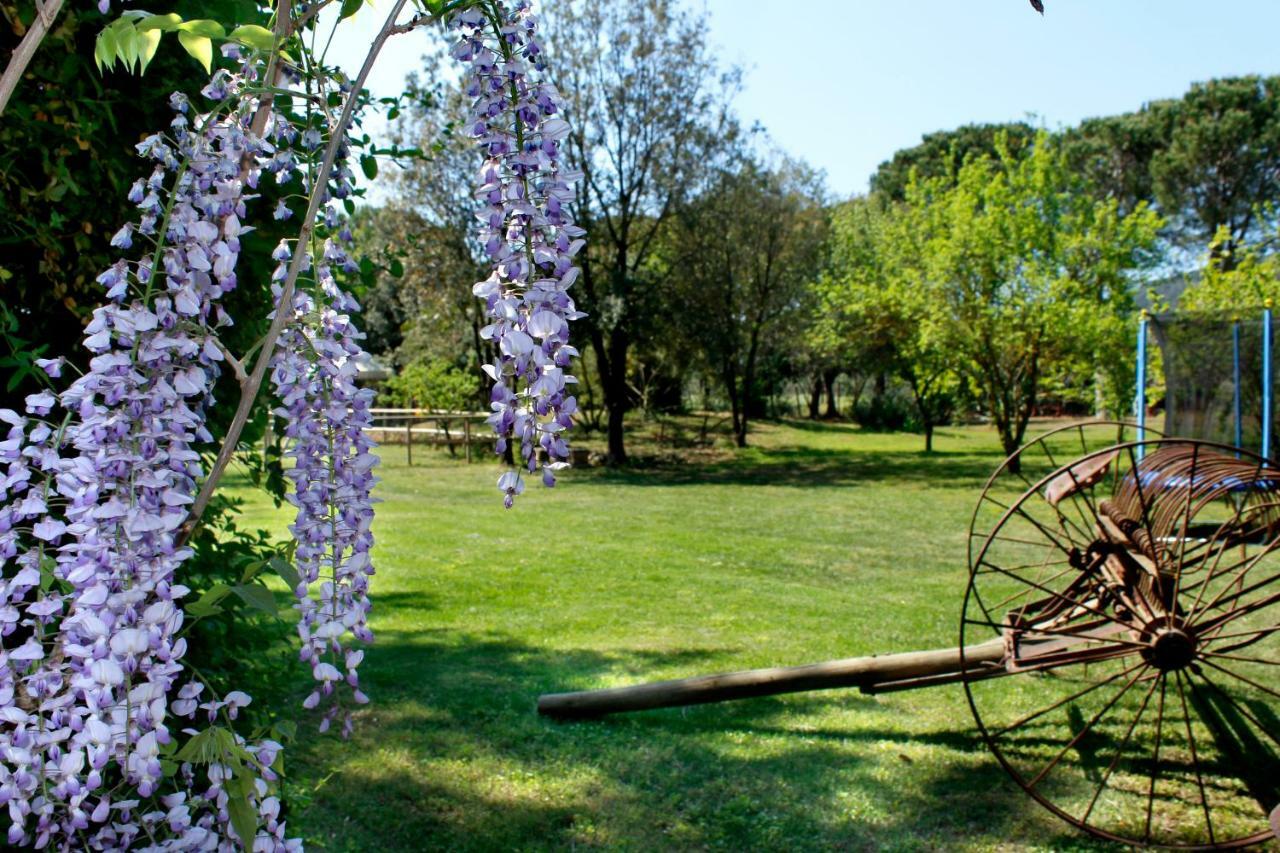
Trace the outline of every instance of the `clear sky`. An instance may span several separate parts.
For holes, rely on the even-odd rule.
[[[1035,14],[1028,0],[705,0],[710,38],[726,64],[739,64],[747,74],[737,108],[745,121],[761,121],[780,148],[826,171],[833,194],[843,196],[865,191],[870,173],[897,149],[915,144],[924,133],[970,123],[1032,118],[1050,128],[1073,124],[1083,118],[1132,110],[1149,100],[1180,95],[1192,82],[1218,76],[1280,73],[1280,0],[1045,0],[1046,15]],[[394,93],[435,34],[418,32],[390,42],[370,83],[376,95]],[[341,30],[332,55],[348,67],[366,49],[388,3],[382,0]]]

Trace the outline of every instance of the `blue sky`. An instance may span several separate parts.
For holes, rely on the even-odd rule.
[[[1045,0],[1046,16],[1035,14],[1027,0],[813,0],[781,3],[769,0],[691,0],[709,13],[709,37],[726,63],[740,64],[747,76],[737,109],[744,120],[762,122],[780,148],[826,171],[833,195],[845,196],[864,191],[872,171],[897,149],[915,144],[924,133],[970,123],[1028,118],[1052,128],[1073,124],[1084,117],[1128,111],[1149,100],[1180,95],[1192,82],[1218,76],[1280,73],[1280,3],[1275,0]],[[390,42],[370,82],[376,95],[395,93],[435,33],[417,32]],[[340,29],[332,56],[349,68],[366,49],[388,3],[383,0]]]

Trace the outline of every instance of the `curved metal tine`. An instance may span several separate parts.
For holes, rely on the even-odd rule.
[[[1244,504],[1237,504],[1237,513],[1231,520],[1225,521],[1217,528],[1212,536],[1187,548],[1185,553],[1193,555],[1198,551],[1209,548],[1226,535],[1228,531],[1238,525],[1241,511],[1249,507]],[[1256,527],[1246,529],[1243,535],[1245,539],[1250,535],[1264,530],[1275,522],[1264,520]],[[1265,501],[1251,506],[1252,509],[1280,508],[1280,501]],[[1211,556],[1207,553],[1195,558],[1195,562],[1199,563]],[[1216,555],[1219,561],[1223,552],[1221,548]]]
[[[1061,511],[1058,507],[1050,505],[1040,496],[1042,501],[1046,506],[1050,506],[1058,518],[1060,530],[1071,539],[1070,535],[1065,528],[1065,524],[1075,528],[1084,541],[1089,541],[1093,536],[1085,529],[1080,527]],[[1039,496],[1039,490],[1035,488],[1036,484],[1025,475],[1021,469],[1023,465],[1019,465],[1019,470],[1011,472],[1021,480],[1024,485],[1024,492],[1036,492]],[[1043,437],[1033,443],[1045,454],[1054,470],[1059,467],[1046,442]],[[1019,454],[1019,461],[1027,454]],[[1023,502],[1018,502],[1016,506],[1021,507]]]
[[[1082,608],[1108,621],[1113,622],[1134,630],[1141,630],[1136,626],[1120,619],[1114,614],[1109,614],[1102,610],[1071,598],[1050,588],[1035,583],[1006,571],[1002,568],[986,562],[985,557],[980,561],[996,572],[1007,575],[1015,580],[1025,583],[1071,605]]]
[[[1181,671],[1175,671],[1176,680],[1184,717],[1190,750],[1200,796],[1209,837],[1210,845],[1216,845],[1216,839],[1200,764],[1199,754],[1193,732],[1193,728],[1183,685]]]
[[[1243,702],[1238,702],[1230,693],[1208,677],[1202,668],[1194,668],[1188,671],[1193,672],[1203,680],[1224,699],[1231,704],[1235,711],[1248,720],[1276,745],[1280,748],[1280,736],[1273,732],[1264,724],[1256,718]]]
[[[1143,674],[1140,670],[1119,692],[1100,709],[1062,749],[1046,767],[1033,779],[1028,784],[1027,788],[1033,788],[1048,775],[1067,753],[1071,749],[1101,720],[1103,716],[1123,698]],[[1145,663],[1139,666],[1146,667]]]
[[[1213,565],[1209,570],[1196,601],[1189,613],[1194,614],[1203,596],[1203,592],[1215,575],[1222,556],[1226,549],[1224,548],[1218,552]],[[1248,501],[1240,501],[1231,520],[1218,528],[1221,530],[1238,525],[1242,513]],[[1256,482],[1264,465],[1264,461],[1260,459],[1249,482]]]
[[[1151,832],[1157,782],[1160,764],[1160,755],[1162,744],[1164,713],[1167,690],[1167,675],[1161,673],[1158,678],[1161,688],[1161,692],[1156,720],[1156,734],[1154,750],[1151,766],[1151,770],[1143,845],[1149,845],[1151,841]]]
[[[1103,775],[1101,780],[1083,816],[1079,819],[1081,823],[1087,823],[1102,793],[1123,756],[1134,733],[1154,694],[1157,687],[1161,683],[1161,679],[1153,679],[1150,686],[1123,739],[1117,748],[1116,753]]]
[[[1102,681],[1096,682],[1069,696],[1055,702],[1051,705],[1027,715],[1014,722],[1002,727],[997,731],[991,733],[992,739],[997,739],[1022,726],[1038,718],[1119,680],[1135,670],[1146,666],[1145,662],[1138,662],[1118,672]]]
[[[1151,644],[1115,637],[1109,637],[1043,628],[1030,628],[1026,631],[1033,634],[1085,640],[1091,642],[1131,647],[1137,649],[1149,648]],[[985,620],[980,620],[969,617],[964,617],[964,621],[976,625],[980,625],[1004,630],[1013,628],[1013,626]]]
[[[1274,551],[1276,543],[1272,542],[1255,555],[1244,557],[1221,570],[1222,558],[1230,546],[1221,547],[1213,557],[1213,563],[1203,580],[1197,582],[1198,593],[1188,614],[1188,621],[1199,613],[1215,607],[1228,592],[1236,580],[1242,580],[1253,568],[1250,566],[1233,579],[1229,580],[1209,605],[1201,607],[1204,600],[1204,595],[1212,580],[1218,576],[1231,573],[1251,560],[1256,561]],[[1217,542],[1226,528],[1235,523],[1224,523],[1213,534],[1213,542]],[[1280,506],[1280,502],[1266,502],[1259,506]],[[1258,526],[1255,530],[1262,530],[1264,526]],[[1206,552],[1203,558],[1209,557]],[[1249,553],[1246,547],[1244,553]]]
[[[1215,552],[1206,552],[1193,561],[1197,563],[1212,557],[1216,565],[1207,573],[1206,577],[1191,584],[1182,587],[1181,591],[1186,593],[1197,592],[1196,600],[1193,605],[1192,612],[1203,600],[1203,593],[1221,562],[1222,554],[1232,546],[1224,544]],[[1193,552],[1213,545],[1222,541],[1231,522],[1222,522],[1211,538],[1187,550]],[[1250,536],[1271,526],[1272,522],[1262,522],[1257,527],[1246,528],[1241,536],[1245,541]],[[1231,572],[1253,557],[1246,557],[1230,566],[1224,571]],[[1280,501],[1257,504],[1257,508],[1280,507]],[[1188,563],[1184,558],[1182,568],[1184,574]]]

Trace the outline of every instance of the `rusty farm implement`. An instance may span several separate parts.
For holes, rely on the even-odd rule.
[[[1193,849],[1226,849],[1274,841],[1280,828],[1280,548],[1280,466],[1239,448],[1188,439],[1127,440],[1125,424],[1099,423],[1063,428],[1034,440],[1004,462],[987,483],[971,522],[969,572],[956,648],[867,657],[539,697],[541,714],[566,719],[846,686],[877,694],[960,682],[983,740],[1019,786],[1056,815],[1093,835],[1128,844]]]

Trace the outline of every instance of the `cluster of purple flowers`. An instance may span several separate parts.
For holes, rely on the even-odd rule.
[[[578,404],[566,388],[577,380],[566,371],[578,351],[568,343],[568,322],[582,316],[567,293],[580,273],[573,260],[583,245],[583,230],[573,224],[567,208],[574,196],[573,184],[582,177],[561,166],[561,147],[569,132],[555,88],[541,77],[545,68],[530,1],[459,11],[450,21],[457,37],[451,54],[467,65],[466,93],[473,103],[467,130],[486,157],[478,175],[479,237],[491,264],[491,276],[474,286],[475,295],[484,300],[489,323],[481,335],[495,344],[496,362],[482,366],[493,381],[490,423],[498,436],[497,451],[503,453],[511,440],[518,439],[524,468],[532,474],[542,464],[544,484],[554,485],[554,470],[566,466],[569,454],[565,435]],[[519,470],[505,472],[498,482],[508,509],[525,487]]]
[[[211,440],[203,422],[222,355],[213,329],[230,321],[218,302],[234,287],[246,212],[242,163],[262,154],[262,143],[248,132],[252,101],[236,96],[242,77],[226,75],[203,91],[220,102],[209,113],[197,115],[183,96],[174,95],[175,117],[168,132],[150,136],[136,147],[155,167],[129,190],[141,216],[115,234],[111,243],[124,250],[143,243],[142,258],[117,261],[98,278],[108,296],[85,329],[84,344],[92,355],[88,371],[59,394],[43,391],[26,398],[26,416],[0,410],[9,429],[0,449],[0,557],[8,568],[0,587],[0,801],[9,811],[9,844],[125,850],[138,844],[177,850],[231,849],[233,835],[228,806],[228,766],[176,761],[178,735],[196,735],[179,718],[233,713],[250,699],[242,693],[200,704],[201,685],[185,682],[182,598],[188,593],[177,572],[191,551],[178,540],[202,472],[197,445]],[[266,827],[253,842],[261,849],[290,849],[269,784],[279,745],[269,741],[250,745],[236,735],[236,746],[251,758],[253,780],[247,797]],[[51,378],[61,375],[61,360],[41,362]]]
[[[327,702],[319,729],[326,731],[344,706],[335,691],[345,686],[355,705],[369,702],[359,686],[357,669],[365,654],[347,638],[368,644],[374,639],[367,623],[370,606],[368,591],[371,574],[374,469],[379,462],[368,434],[374,391],[356,386],[362,336],[349,314],[360,308],[335,280],[336,271],[355,272],[359,268],[350,255],[352,233],[337,205],[352,192],[349,146],[344,138],[340,143],[328,186],[321,188],[325,237],[317,252],[306,248],[290,306],[279,305],[294,250],[283,241],[272,255],[278,262],[273,285],[278,311],[291,312],[273,357],[271,378],[279,403],[274,413],[285,420],[286,454],[294,463],[286,473],[294,488],[287,498],[298,510],[290,529],[296,541],[295,561],[300,581],[295,591],[302,660],[310,665],[318,687],[303,702],[308,710]],[[322,134],[310,129],[300,135],[296,161],[313,164],[321,153]],[[351,733],[352,718],[349,712],[343,716],[342,735]]]

